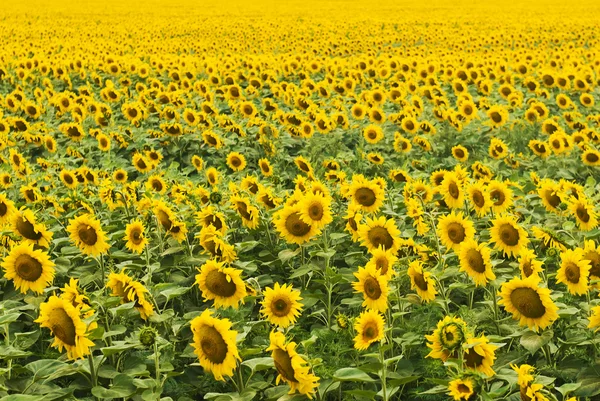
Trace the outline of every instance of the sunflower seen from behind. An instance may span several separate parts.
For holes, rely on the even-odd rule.
[[[194,353],[198,356],[199,362],[205,371],[212,373],[215,379],[221,381],[225,380],[224,376],[232,377],[238,361],[241,361],[236,343],[237,331],[231,330],[232,324],[228,319],[221,319],[214,317],[212,311],[208,310],[204,310],[201,315],[193,319],[190,324],[193,335],[193,343],[191,344],[194,349]]]
[[[232,307],[237,309],[240,303],[244,304],[244,297],[247,295],[245,282],[241,279],[242,271],[231,267],[226,267],[224,263],[213,260],[209,260],[198,269],[200,273],[196,275],[196,283],[200,289],[204,300],[213,300],[215,308],[228,307]]]
[[[285,329],[291,325],[295,324],[303,309],[303,305],[300,301],[302,300],[300,291],[293,289],[291,284],[280,285],[279,283],[275,283],[273,287],[268,287],[263,291],[264,298],[261,302],[262,307],[260,311],[261,315],[265,317],[271,324]]]
[[[20,244],[13,246],[2,262],[1,266],[4,271],[4,277],[9,280],[12,280],[15,288],[24,294],[31,291],[41,295],[53,280],[55,273],[54,264],[50,259],[48,253],[42,250],[34,250],[34,246],[26,241]]]

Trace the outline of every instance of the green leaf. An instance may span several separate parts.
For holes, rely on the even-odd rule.
[[[580,397],[592,397],[600,394],[600,381],[597,377],[595,378],[586,378],[580,382],[580,387],[575,391],[574,395]]]
[[[334,380],[341,381],[369,382],[375,382],[376,380],[370,377],[368,374],[361,370],[356,368],[343,368],[336,371],[333,376]]]
[[[579,389],[582,385],[581,381],[577,383],[566,383],[559,387],[556,387],[556,390],[560,392],[565,398],[568,393],[569,393]]]
[[[120,341],[118,342],[114,342],[116,343],[111,346],[107,347],[104,347],[100,349],[105,356],[108,356],[120,353],[126,350],[128,350],[136,347],[140,345],[141,344],[137,342],[133,343],[129,343],[124,341]]]
[[[241,363],[243,364],[241,365],[249,367],[253,373],[257,371],[264,370],[273,367],[274,365],[273,359],[270,357],[262,357],[260,358],[256,358],[248,360],[247,360]]]
[[[184,294],[188,292],[191,288],[189,287],[183,287],[179,285],[175,284],[171,284],[168,288],[160,291],[159,294],[163,296],[167,299],[167,302],[174,298]]]
[[[28,356],[32,354],[31,352],[24,351],[14,347],[10,346],[0,346],[0,359],[9,359],[20,358]]]
[[[292,251],[288,249],[281,250],[278,254],[278,258],[284,263],[288,262],[290,260],[296,256],[300,253],[300,248],[298,248],[294,251]]]
[[[49,376],[54,373],[58,370],[69,365],[65,363],[54,359],[42,359],[30,363],[25,366],[25,368],[32,372],[36,378],[44,378]]]
[[[126,398],[130,396],[136,392],[136,387],[133,383],[133,378],[127,375],[123,374],[118,374],[113,381],[113,386],[109,389],[99,386],[92,388],[92,394],[97,397],[106,399],[121,398]]]
[[[543,332],[541,336],[532,331],[528,331],[522,335],[520,340],[520,344],[532,354],[533,354],[538,350],[548,343],[552,338],[554,334],[552,330],[548,330]]]
[[[10,323],[17,321],[20,316],[23,313],[17,312],[13,313],[11,313],[4,315],[0,316],[0,325],[2,325]]]

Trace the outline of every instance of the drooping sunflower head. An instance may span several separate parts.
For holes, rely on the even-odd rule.
[[[24,294],[30,290],[39,294],[42,294],[52,281],[55,274],[54,264],[50,259],[48,254],[41,250],[35,250],[32,244],[24,242],[13,247],[5,258],[1,265],[4,271],[5,278],[13,281],[15,288]]]
[[[284,328],[286,328],[295,323],[301,313],[303,305],[299,301],[301,300],[300,291],[293,289],[291,285],[281,285],[276,282],[273,288],[267,287],[264,292],[264,298],[262,302],[261,314],[272,324]]]
[[[225,267],[224,263],[213,260],[209,260],[199,268],[200,273],[196,275],[196,283],[199,287],[205,300],[214,300],[214,304],[216,308],[229,307],[238,308],[239,304],[244,302],[244,298],[247,294],[245,284],[241,278],[241,270],[229,267]]]
[[[231,329],[231,322],[227,319],[220,319],[212,316],[211,310],[205,310],[201,315],[193,319],[190,324],[193,335],[193,343],[194,353],[198,356],[200,365],[207,371],[212,373],[216,380],[225,381],[224,376],[232,376],[238,360],[241,360],[236,343],[237,332]]]

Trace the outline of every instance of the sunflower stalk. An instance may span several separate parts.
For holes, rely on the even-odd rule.
[[[92,387],[93,388],[98,386],[98,379],[93,358],[93,354],[91,352],[89,355],[88,353],[88,358],[90,373],[90,379]],[[94,397],[95,400],[98,397]]]
[[[382,384],[382,397],[383,401],[388,401],[386,379],[387,367],[385,361],[385,353],[383,345],[379,345],[379,354],[381,366],[381,374],[380,376]]]

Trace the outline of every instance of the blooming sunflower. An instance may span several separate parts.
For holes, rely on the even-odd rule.
[[[559,207],[562,201],[559,195],[561,185],[552,180],[544,179],[539,182],[537,191],[546,210],[553,213],[560,213],[561,211]]]
[[[491,241],[495,243],[495,248],[503,252],[504,255],[513,256],[518,255],[529,243],[527,232],[521,227],[519,225],[514,217],[507,215],[501,215],[492,221],[492,227],[490,230]]]
[[[384,138],[384,134],[382,128],[378,125],[372,124],[368,126],[363,130],[363,136],[368,143],[371,144],[375,144],[379,142]]]
[[[490,280],[494,280],[496,277],[492,269],[490,254],[491,254],[491,250],[487,247],[485,243],[478,244],[476,240],[470,239],[464,241],[460,247],[459,253],[460,271],[466,272],[474,281],[477,286],[485,286]]]
[[[464,201],[464,192],[462,188],[462,184],[459,178],[455,172],[446,172],[443,179],[441,184],[438,188],[439,192],[443,197],[444,201],[448,207],[452,209],[457,208],[462,208]]]
[[[437,292],[435,288],[434,281],[430,272],[424,272],[422,263],[418,259],[409,264],[408,272],[411,282],[411,289],[415,289],[424,302],[429,302],[435,299]]]
[[[65,347],[68,359],[73,360],[82,358],[91,353],[89,348],[95,345],[87,336],[87,331],[88,327],[82,320],[80,314],[80,308],[76,308],[72,304],[65,300],[53,295],[45,302],[40,305],[40,316],[34,321],[42,327],[49,328],[54,336],[54,341],[52,346],[57,348],[61,352]]]
[[[503,284],[498,294],[503,298],[497,303],[504,306],[505,310],[513,315],[513,319],[519,320],[521,326],[526,326],[535,331],[548,327],[559,317],[557,312],[558,308],[554,303],[550,297],[551,293],[549,289],[539,287],[539,278],[535,276],[531,276],[525,279],[515,278]]]
[[[319,378],[310,372],[308,364],[296,351],[296,343],[292,342],[287,343],[283,333],[272,331],[270,335],[270,345],[266,351],[272,351],[271,356],[278,373],[276,384],[279,384],[282,380],[290,386],[289,395],[298,392],[312,399],[316,392],[318,385]]]
[[[333,220],[330,208],[331,202],[331,198],[328,197],[321,192],[313,193],[315,192],[308,192],[299,203],[299,207],[300,219],[306,224],[313,225],[318,229],[323,228]]]
[[[475,182],[467,187],[467,197],[473,208],[479,217],[483,216],[490,210],[491,206],[491,199],[488,192],[483,184],[479,182]]]
[[[491,207],[493,212],[497,214],[503,213],[510,208],[513,204],[513,191],[504,182],[493,180],[489,182],[487,189],[492,202]]]
[[[237,309],[240,303],[244,304],[244,297],[247,295],[245,283],[241,278],[242,271],[231,267],[225,267],[224,263],[213,260],[209,260],[198,269],[200,273],[196,275],[196,283],[199,287],[205,300],[214,300],[214,305],[216,308],[227,307],[232,307]]]
[[[13,216],[16,211],[16,206],[15,208],[14,202],[7,198],[5,194],[0,194],[0,228],[10,222]]]
[[[84,214],[70,220],[67,229],[71,239],[80,250],[86,255],[97,256],[105,252],[109,249],[110,245],[106,243],[106,235],[100,225],[100,221],[90,214]]]
[[[393,268],[398,259],[396,255],[390,251],[387,251],[380,247],[371,251],[371,258],[364,267],[368,268],[372,265],[377,271],[380,275],[384,276],[387,280],[391,279],[395,272]]]
[[[235,172],[241,171],[246,167],[247,163],[245,157],[241,153],[237,152],[230,152],[227,156],[227,158],[226,162],[230,169],[234,171]]]
[[[394,253],[400,248],[400,231],[397,227],[394,219],[387,219],[383,216],[376,218],[367,218],[366,222],[360,226],[358,230],[361,243],[371,252],[380,247],[384,250]]]
[[[543,262],[536,260],[536,255],[533,250],[528,249],[524,249],[520,252],[518,261],[522,279],[527,278],[531,276],[537,276],[543,270],[542,268]]]
[[[380,209],[385,199],[385,190],[375,183],[375,182],[367,180],[363,178],[355,178],[347,191],[352,200],[352,203],[359,206],[363,212],[374,213]]]
[[[469,156],[469,152],[468,151],[465,147],[461,145],[457,145],[457,146],[452,147],[452,156],[457,160],[461,162],[466,162]]]
[[[148,243],[148,241],[144,234],[145,228],[141,220],[135,220],[132,222],[127,224],[125,236],[123,238],[124,241],[126,241],[126,248],[136,253],[141,254],[145,247]]]
[[[221,231],[217,231],[214,226],[210,225],[201,229],[200,233],[196,237],[199,241],[205,252],[211,255],[212,257],[217,258],[221,261],[231,263],[237,259],[237,255],[232,245],[227,243],[222,237]]]
[[[517,382],[521,388],[526,387],[533,382],[534,378],[533,374],[535,370],[533,366],[527,364],[523,364],[518,366],[514,364],[510,364],[511,368],[517,373],[518,377]]]
[[[596,332],[600,327],[600,306],[594,306],[596,307],[592,308],[592,313],[589,319],[589,323],[587,327],[590,328],[596,328]]]
[[[598,226],[598,220],[597,215],[591,202],[584,198],[577,199],[573,197],[571,197],[568,203],[568,209],[573,217],[574,216],[578,226],[580,230],[585,231],[590,231]]]
[[[250,229],[253,229],[257,227],[259,223],[259,211],[256,207],[251,204],[249,199],[238,195],[233,195],[229,200],[232,207],[238,214],[242,218],[242,222],[244,226]]]
[[[53,236],[53,233],[47,230],[45,225],[41,223],[36,223],[36,219],[34,213],[30,210],[21,207],[21,210],[15,211],[12,216],[12,224],[13,232],[23,238],[25,242],[43,247],[48,248]]]
[[[449,394],[455,401],[466,400],[470,399],[474,394],[474,384],[472,380],[468,378],[460,379],[461,378],[450,381],[448,385],[448,390]]]
[[[283,328],[286,328],[295,323],[301,313],[303,305],[298,301],[302,300],[300,291],[292,289],[292,285],[281,285],[276,282],[273,288],[267,287],[264,291],[264,298],[261,302],[262,307],[260,312],[270,323]]]
[[[358,292],[362,293],[364,298],[362,306],[381,312],[385,312],[388,307],[387,299],[389,290],[388,282],[386,277],[380,274],[378,270],[373,266],[371,265],[367,267],[359,267],[358,272],[354,273],[354,275],[358,280],[357,282],[353,282],[353,288]]]
[[[360,237],[359,231],[361,224],[362,216],[363,215],[359,213],[361,209],[357,204],[349,203],[346,215],[344,217],[346,224],[345,228],[352,236],[352,240],[356,242],[359,241]]]
[[[600,280],[600,247],[597,247],[593,240],[586,240],[583,251],[582,259],[589,261],[590,267],[590,280]]]
[[[24,294],[29,290],[41,294],[53,280],[55,273],[54,264],[50,259],[48,254],[41,250],[34,250],[34,245],[24,242],[13,247],[5,258],[1,265],[4,270],[4,275],[6,279],[13,281],[15,288]]]
[[[384,338],[384,326],[385,322],[382,314],[374,310],[366,310],[361,313],[354,323],[354,327],[357,334],[354,338],[354,347],[358,350],[366,350],[372,343],[380,341]]]
[[[461,318],[446,316],[444,319],[439,321],[435,329],[431,335],[424,336],[430,342],[426,344],[431,350],[427,357],[439,359],[445,362],[449,357],[457,358],[459,349],[460,350],[464,342],[470,335],[466,323]]]
[[[135,302],[134,306],[139,312],[142,319],[147,320],[154,312],[152,304],[146,298],[147,289],[140,283],[136,281],[131,277],[124,273],[117,273],[113,272],[109,274],[106,286],[107,288],[111,289],[113,296],[121,297],[123,303]]]
[[[227,228],[225,216],[222,212],[218,212],[213,206],[207,206],[199,211],[196,215],[196,220],[198,224],[202,227],[206,227],[211,225],[223,235],[224,235],[227,230]]]
[[[466,241],[473,239],[475,231],[472,221],[464,217],[462,212],[455,213],[454,211],[451,213],[441,217],[438,222],[438,234],[443,245],[450,249],[452,249],[456,252],[458,252],[462,244]]]
[[[561,264],[556,276],[557,283],[562,283],[567,285],[569,293],[577,295],[584,295],[589,289],[589,273],[591,267],[589,261],[583,258],[583,252],[580,248],[575,250],[567,250],[561,253]]]
[[[320,230],[315,225],[305,223],[301,218],[301,209],[299,203],[291,206],[287,205],[282,209],[277,212],[274,216],[273,221],[276,229],[285,240],[289,243],[294,243],[299,245],[308,241],[314,236],[319,234]]]
[[[273,169],[268,159],[264,158],[260,158],[258,162],[261,172],[265,177],[269,177],[273,175]]]
[[[493,376],[495,373],[492,368],[496,357],[495,355],[495,351],[498,347],[496,345],[490,344],[488,339],[484,335],[474,338],[468,338],[464,344],[463,343],[465,365],[469,368],[485,374],[489,377]]]
[[[231,330],[232,323],[227,319],[220,319],[212,316],[211,310],[206,310],[200,315],[193,319],[190,323],[193,336],[193,343],[194,353],[198,356],[200,365],[207,371],[211,372],[217,381],[225,381],[224,376],[232,376],[237,364],[237,361],[241,361],[236,343],[237,331]]]

